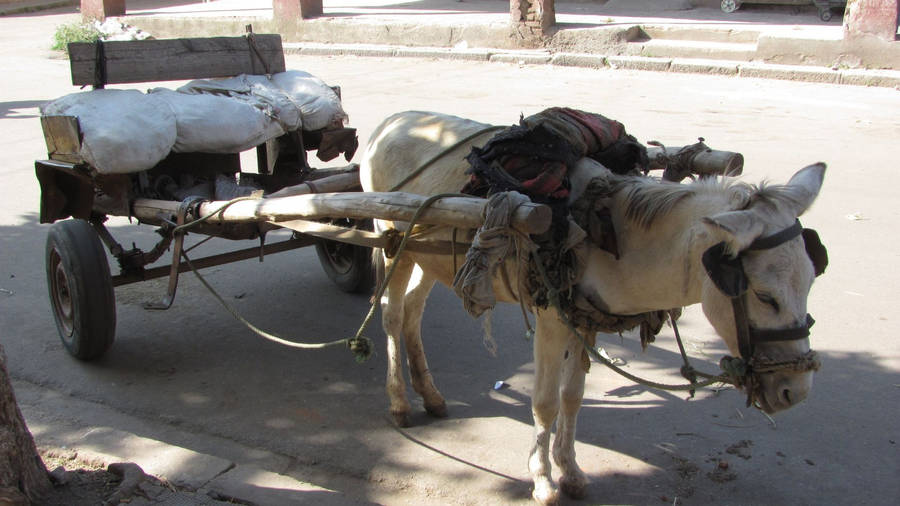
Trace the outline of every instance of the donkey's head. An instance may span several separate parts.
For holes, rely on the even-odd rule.
[[[708,276],[703,285],[702,302],[704,313],[738,360],[723,359],[723,366],[737,375],[748,394],[748,400],[770,413],[785,409],[803,400],[812,386],[812,377],[819,364],[809,344],[809,328],[813,322],[807,311],[807,297],[815,276],[824,272],[828,256],[815,231],[801,227],[797,218],[808,209],[818,194],[823,180],[825,165],[820,163],[804,168],[794,175],[786,185],[764,185],[746,194],[740,209],[721,213],[704,219],[712,246],[702,256]]]

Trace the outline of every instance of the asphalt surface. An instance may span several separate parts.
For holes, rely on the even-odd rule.
[[[0,67],[5,71],[0,129],[5,160],[0,208],[0,329],[20,403],[39,445],[65,446],[106,459],[135,461],[147,471],[197,490],[189,500],[231,497],[260,504],[375,502],[385,504],[529,504],[529,485],[525,462],[532,430],[528,402],[532,362],[517,307],[499,308],[493,324],[502,355],[494,360],[480,346],[480,322],[471,321],[448,290],[436,289],[426,314],[425,333],[432,372],[450,404],[451,418],[432,421],[417,407],[413,429],[398,432],[386,417],[383,344],[377,320],[369,333],[376,341],[376,357],[359,366],[342,350],[300,355],[257,340],[228,317],[193,278],[183,277],[175,308],[151,314],[139,306],[163,294],[164,281],[118,288],[118,341],[105,359],[87,366],[67,356],[56,336],[45,293],[42,250],[47,227],[37,224],[38,188],[30,165],[46,155],[37,115],[38,104],[70,92],[67,62],[47,49],[54,27],[76,16],[48,10],[36,15],[0,18]],[[895,114],[900,98],[892,89],[681,74],[413,58],[292,55],[287,63],[342,86],[345,105],[363,140],[385,116],[402,109],[439,110],[502,124],[552,105],[570,105],[618,118],[640,139],[683,144],[702,134],[712,146],[743,152],[748,179],[783,181],[803,165],[821,160],[830,163],[823,195],[803,222],[819,230],[831,254],[831,268],[814,286],[809,307],[817,320],[813,340],[826,363],[807,402],[771,420],[744,408],[737,392],[701,393],[693,401],[636,387],[594,366],[580,420],[577,447],[580,461],[593,480],[586,503],[677,504],[893,504],[900,494],[897,420],[900,390],[900,351],[896,338],[897,275],[886,267],[896,260],[897,239],[890,234],[898,217],[891,184],[892,155],[900,130]],[[367,298],[342,295],[324,277],[311,250],[210,269],[207,277],[250,318],[286,336],[315,340],[352,335],[367,308]],[[671,338],[642,355],[634,339],[603,338],[609,353],[627,359],[630,368],[664,381],[676,379],[678,359]],[[723,350],[697,310],[688,310],[683,327],[690,353],[709,370]],[[116,219],[110,224],[119,241],[151,244],[152,231]],[[206,246],[208,252],[220,253],[221,244]],[[499,379],[509,386],[492,390]]]

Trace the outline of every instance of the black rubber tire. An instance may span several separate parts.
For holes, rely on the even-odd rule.
[[[46,270],[50,302],[59,335],[68,352],[76,358],[87,361],[99,358],[113,345],[116,321],[115,298],[107,256],[99,237],[88,222],[77,218],[54,223],[48,233],[46,245]]]
[[[315,245],[317,254],[323,269],[328,278],[343,291],[349,293],[367,293],[372,291],[375,281],[375,271],[373,265],[371,248],[327,240],[319,240]],[[343,226],[351,226],[367,230],[372,230],[372,220],[355,220],[343,219],[331,222]]]

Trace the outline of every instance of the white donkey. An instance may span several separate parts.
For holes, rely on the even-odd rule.
[[[618,178],[610,207],[617,236],[620,259],[588,243],[585,255],[587,267],[575,290],[609,313],[628,315],[701,303],[707,318],[733,354],[758,365],[745,387],[767,413],[785,409],[803,400],[811,387],[816,362],[808,340],[807,296],[814,278],[814,266],[804,246],[797,219],[814,201],[822,184],[825,166],[817,163],[800,171],[785,185],[752,186],[714,182],[686,184],[659,183],[647,178],[621,178],[594,161],[584,158],[570,171],[571,201],[577,199],[593,178]],[[552,454],[561,471],[560,486],[568,496],[583,497],[588,479],[576,463],[574,447],[576,417],[583,399],[585,375],[580,359],[582,346],[553,308],[531,308],[536,318],[534,342],[535,382],[531,401],[536,431],[528,465],[534,481],[533,497],[542,504],[555,504],[560,497],[551,477],[550,436],[554,421],[558,426]],[[401,186],[403,191],[426,195],[458,191],[468,181],[466,156],[472,146],[482,146],[494,133],[484,124],[452,116],[420,112],[404,112],[389,117],[374,131],[361,162],[361,182],[365,191],[391,191],[416,168],[437,157],[427,169]],[[437,280],[451,286],[459,261],[448,255],[409,253],[385,259],[386,267],[397,264],[382,299],[383,326],[388,338],[387,390],[391,412],[398,426],[407,426],[410,409],[402,371],[400,343],[404,342],[412,386],[423,398],[426,411],[435,416],[447,416],[446,404],[429,371],[421,339],[421,320],[427,296]],[[518,302],[516,269],[514,265],[494,277],[494,290],[499,301]],[[437,230],[429,234],[437,240],[449,240],[449,230]],[[406,228],[404,223],[378,222],[376,228]],[[741,285],[738,293],[725,294],[733,284]],[[451,146],[454,152],[439,156]],[[764,368],[775,363],[788,366]]]

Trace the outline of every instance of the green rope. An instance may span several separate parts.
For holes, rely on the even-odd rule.
[[[260,329],[244,318],[229,304],[225,301],[194,267],[186,253],[181,253],[193,273],[227,311],[236,319],[259,336],[276,343],[291,347],[305,349],[322,349],[333,346],[346,345],[360,363],[365,362],[373,353],[372,340],[361,335],[371,321],[386,287],[397,265],[396,261],[385,276],[366,316],[354,337],[323,343],[306,344],[286,340]],[[471,134],[449,147],[420,166],[390,191],[395,191],[420,174],[433,163],[453,150],[474,138],[490,131],[501,129],[507,127],[492,126]],[[398,247],[396,255],[400,254],[405,248],[414,227],[424,211],[438,200],[448,197],[472,197],[459,193],[447,193],[431,196],[421,204],[410,221],[409,226]],[[230,200],[211,213],[185,224],[173,228],[172,232],[173,236],[219,215],[235,203],[246,200],[257,200],[259,197],[247,196]]]
[[[473,133],[452,145],[439,153],[424,163],[397,184],[389,191],[397,191],[410,181],[418,176],[435,162],[460,146],[481,135],[489,132],[509,128],[505,126],[490,126]]]
[[[662,390],[675,391],[689,391],[719,383],[731,384],[735,383],[728,373],[715,376],[699,372],[695,374],[709,379],[703,381],[677,385],[660,383],[644,379],[625,371],[603,356],[587,343],[587,341],[578,331],[561,308],[558,289],[552,286],[543,264],[537,256],[532,253],[533,258],[543,282],[547,287],[548,297],[552,305],[561,319],[580,342],[589,355],[599,362],[626,378],[639,384]]]
[[[258,335],[273,342],[290,347],[304,349],[322,349],[334,346],[343,345],[348,347],[360,363],[365,361],[372,355],[372,342],[367,338],[363,338],[358,335],[353,338],[347,338],[329,342],[319,343],[302,343],[286,340],[258,328],[239,314],[204,278],[193,265],[186,253],[182,251],[182,256],[194,274],[199,280],[228,312],[236,319]]]
[[[247,196],[243,197],[240,197],[230,200],[211,213],[185,224],[175,227],[172,231],[173,236],[178,233],[183,233],[183,231],[199,224],[205,222],[222,213],[229,207],[238,202],[250,200],[259,200],[259,197],[251,196]]]
[[[483,134],[493,131],[508,128],[503,126],[490,126],[473,133],[463,138],[426,161],[388,191],[397,191],[409,182],[418,176],[434,163],[462,145]],[[420,205],[409,222],[408,227],[401,240],[394,256],[398,257],[405,249],[414,227],[423,212],[438,200],[448,197],[471,197],[473,196],[459,193],[445,193],[431,196]],[[367,314],[355,335],[355,339],[363,339],[370,341],[361,335],[372,320],[386,288],[399,262],[394,262],[378,287],[369,310]]]
[[[443,198],[454,197],[470,197],[472,196],[458,193],[445,193],[431,196],[422,203],[416,211],[410,221],[407,229],[404,233],[394,256],[397,259],[405,249],[414,227],[416,223],[420,218],[422,214],[426,210],[437,201]],[[379,285],[369,310],[360,327],[355,335],[357,339],[369,339],[362,337],[362,334],[371,321],[374,315],[389,282],[399,262],[394,262]]]

